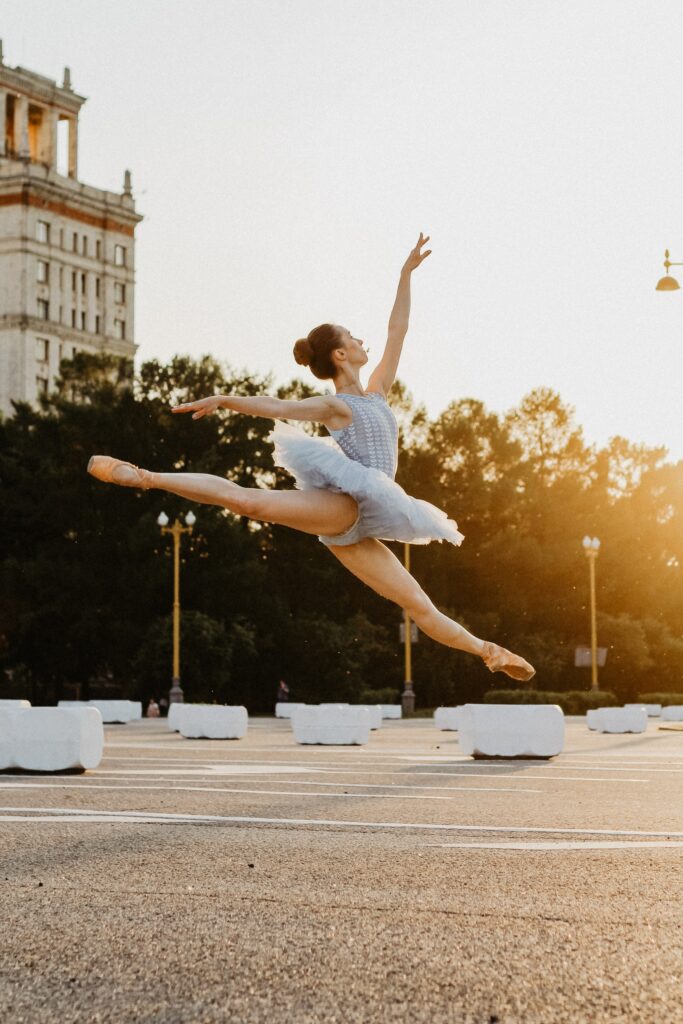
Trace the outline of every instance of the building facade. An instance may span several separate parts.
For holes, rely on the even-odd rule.
[[[132,358],[135,352],[134,315],[135,228],[143,217],[135,211],[130,174],[126,170],[121,194],[90,187],[78,181],[78,116],[85,99],[74,92],[67,67],[62,85],[21,67],[10,68],[4,63],[0,41],[0,414],[13,415],[12,400],[35,403],[54,383],[62,359],[72,358],[76,351],[107,352]]]

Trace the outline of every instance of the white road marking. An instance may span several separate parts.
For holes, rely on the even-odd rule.
[[[426,790],[434,789],[468,793],[489,792],[509,792],[533,794],[540,794],[542,790],[512,790],[508,788],[455,786],[449,787],[421,787],[395,786],[390,788],[417,789],[421,791],[420,795],[381,793],[355,793],[351,794],[323,792],[316,793],[286,790],[274,791],[244,788],[229,788],[218,786],[174,786],[170,789],[161,790],[159,786],[131,784],[122,779],[120,785],[99,784],[89,787],[90,791],[94,790],[119,791],[135,790],[152,791],[157,793],[184,792],[231,793],[314,797],[336,797],[341,796],[383,799],[450,800],[456,797],[451,797],[427,795]],[[42,783],[7,783],[1,782],[0,789],[65,789],[84,790],[83,784],[50,782]],[[328,783],[301,783],[297,781],[288,785],[308,785],[314,787],[332,786],[359,789],[375,788],[386,789],[386,786],[366,786],[362,784]]]
[[[446,844],[427,844],[433,846],[438,846],[444,849],[449,848],[487,850],[509,850],[554,852],[602,850],[627,850],[636,849],[640,850],[656,848],[678,848],[683,850],[683,842],[662,840],[638,841],[633,840],[624,842],[616,841],[565,841],[543,842],[450,843]]]
[[[58,822],[66,819],[80,821],[92,818],[125,823],[132,819],[161,824],[196,824],[210,823],[340,827],[397,830],[413,830],[516,834],[632,836],[639,838],[683,839],[683,832],[670,830],[662,831],[587,828],[457,824],[358,821],[341,819],[308,819],[229,815],[197,815],[161,812],[129,811],[103,811],[95,809],[56,808],[42,807],[0,807],[0,821],[31,822],[36,820]]]

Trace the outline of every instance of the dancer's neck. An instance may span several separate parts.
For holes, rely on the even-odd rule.
[[[358,375],[348,371],[342,371],[335,380],[334,384],[337,393],[351,394],[363,396],[367,393],[361,383]]]

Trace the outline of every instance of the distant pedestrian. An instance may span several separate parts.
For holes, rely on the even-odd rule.
[[[157,703],[153,697],[149,702],[147,707],[146,714],[146,718],[156,718],[160,717],[160,709]]]
[[[159,705],[160,714],[162,717],[166,717],[168,713],[168,701],[165,697],[161,697],[158,703]]]
[[[289,702],[289,688],[286,682],[281,679],[278,684],[277,697],[277,702]]]

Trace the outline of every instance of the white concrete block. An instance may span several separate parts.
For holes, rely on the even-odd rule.
[[[683,705],[672,705],[663,707],[661,716],[663,721],[678,722],[683,721]]]
[[[277,702],[275,708],[275,713],[277,718],[284,719],[291,719],[294,710],[305,707],[305,703],[283,702]]]
[[[11,708],[27,708],[31,707],[30,701],[23,699],[0,699],[0,708],[4,707]]]
[[[142,702],[140,701],[130,701],[131,709],[131,720],[141,720],[143,715]]]
[[[179,729],[180,716],[182,713],[182,709],[187,706],[183,703],[174,702],[169,705],[167,720],[167,726],[170,731],[178,731]]]
[[[96,768],[101,761],[104,743],[102,716],[95,707],[77,708],[41,707],[22,710],[15,714],[14,729],[14,760],[17,767],[26,770],[46,772]]]
[[[562,752],[564,740],[564,714],[558,705],[523,705],[467,704],[459,712],[459,744],[462,751],[475,757],[534,758],[550,758]]]
[[[605,733],[641,733],[647,730],[647,713],[644,705],[635,705],[630,707],[608,707],[599,709],[596,718],[598,732]]]
[[[435,709],[434,715],[434,723],[437,728],[443,731],[457,731],[459,728],[459,717],[462,706],[442,707]]]
[[[15,719],[24,709],[11,706],[0,707],[0,771],[10,769],[16,767],[15,756]]]
[[[133,702],[126,700],[92,700],[87,703],[89,707],[97,708],[101,713],[103,722],[111,724],[118,723],[127,723],[133,720],[135,711]]]
[[[662,710],[662,705],[660,704],[634,703],[624,704],[624,707],[629,709],[638,708],[645,708],[648,717],[660,717]]]
[[[379,706],[382,708],[382,715],[383,719],[402,719],[402,704],[383,704]]]
[[[246,707],[238,706],[188,704],[182,705],[183,709],[179,716],[179,733],[186,738],[231,739],[241,739],[246,735],[248,726],[248,715]]]
[[[586,712],[586,724],[589,730],[596,731],[599,726],[599,719],[600,709],[591,709]]]
[[[370,731],[370,714],[366,709],[355,707],[316,706],[310,705],[296,710],[291,719],[294,737],[297,742],[303,744],[348,745],[363,745],[368,742]]]
[[[373,731],[380,729],[382,725],[382,709],[380,705],[349,705],[351,706],[367,710],[370,717],[370,729]]]

